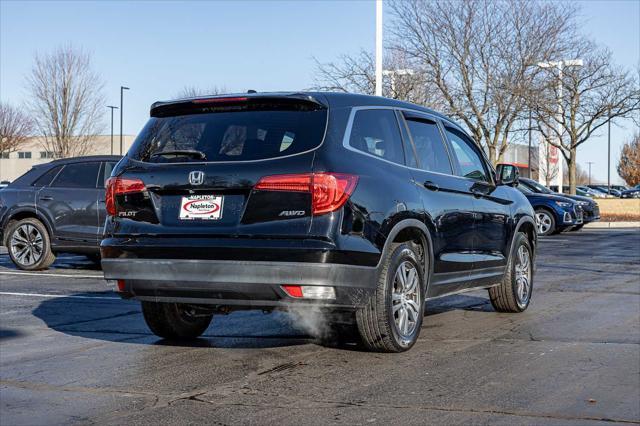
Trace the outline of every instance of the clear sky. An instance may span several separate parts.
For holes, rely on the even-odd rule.
[[[119,105],[119,88],[121,84],[132,88],[125,95],[124,132],[135,135],[147,119],[149,106],[154,101],[174,97],[184,86],[223,87],[230,91],[300,90],[312,85],[315,66],[313,56],[324,62],[334,60],[342,53],[355,53],[361,48],[373,51],[375,8],[373,1],[131,1],[118,0],[88,1],[22,1],[0,0],[0,100],[18,105],[25,101],[27,94],[24,87],[25,76],[30,71],[35,53],[49,51],[60,45],[69,43],[93,53],[93,66],[105,78],[108,104]],[[633,70],[640,62],[640,0],[620,0],[616,1],[580,1],[584,31],[599,43],[611,49],[618,64]],[[593,161],[592,171],[595,178],[606,180],[606,129],[601,136],[592,138],[579,151],[579,163],[586,167],[586,161]],[[630,121],[612,129],[612,171],[622,143],[630,137],[634,129]],[[105,106],[105,123],[108,123],[108,110]]]

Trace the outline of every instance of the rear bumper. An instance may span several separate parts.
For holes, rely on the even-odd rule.
[[[326,263],[241,261],[221,260],[103,258],[102,263],[105,279],[114,280],[124,280],[125,284],[123,295],[141,300],[226,306],[259,307],[292,307],[306,305],[353,309],[363,305],[375,290],[377,275],[377,267]],[[301,299],[288,296],[280,286],[285,284],[334,287],[337,298],[328,300]]]

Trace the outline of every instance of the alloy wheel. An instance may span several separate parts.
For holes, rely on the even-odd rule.
[[[10,246],[14,259],[24,266],[31,266],[38,262],[42,257],[44,249],[44,242],[43,237],[38,229],[34,225],[26,223],[20,226],[13,232],[10,242]]]
[[[551,228],[552,224],[552,220],[549,214],[545,212],[537,212],[535,216],[536,220],[536,223],[538,234],[544,235],[544,234],[548,233]]]
[[[420,281],[418,272],[413,264],[407,261],[403,261],[398,267],[395,274],[392,292],[392,311],[394,319],[398,332],[404,337],[408,337],[414,332],[421,314],[420,291]]]
[[[530,253],[526,246],[522,245],[518,248],[516,255],[515,264],[516,296],[517,302],[520,308],[525,307],[529,301],[531,293],[531,258]]]

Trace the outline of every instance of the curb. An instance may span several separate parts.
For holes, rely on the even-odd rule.
[[[585,225],[585,228],[597,229],[608,228],[640,228],[640,221],[623,221],[619,222],[593,222]]]

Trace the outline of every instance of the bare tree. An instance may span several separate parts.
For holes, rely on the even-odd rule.
[[[369,52],[362,50],[356,55],[341,55],[336,62],[321,63],[316,57],[316,76],[314,84],[311,89],[316,90],[347,92],[374,95],[375,91],[375,61],[373,55]],[[383,95],[390,98],[411,102],[437,109],[441,109],[438,99],[429,88],[423,72],[414,68],[415,64],[408,61],[403,53],[392,49],[388,49],[389,55],[385,58],[383,66],[387,74],[383,79]]]
[[[66,45],[49,54],[35,56],[35,62],[30,75],[27,79],[27,85],[31,95],[31,107],[36,127],[42,138],[43,148],[61,158],[86,154],[90,148],[90,143],[103,129],[102,117],[105,103],[102,91],[104,85],[99,75],[93,71],[89,54]]]
[[[633,186],[640,184],[640,133],[636,132],[632,139],[632,140],[624,144],[620,156],[619,162],[617,168],[618,173],[628,185]]]
[[[21,110],[4,103],[0,103],[0,153],[10,153],[18,150],[33,133],[34,127],[33,122],[28,115]]]
[[[575,44],[570,57],[584,59],[584,66],[565,68],[560,85],[557,75],[548,75],[544,78],[540,77],[535,92],[537,96],[531,98],[538,128],[544,138],[559,149],[568,164],[570,193],[575,195],[577,164],[577,148],[585,142],[599,129],[615,118],[631,117],[640,107],[640,90],[637,81],[627,72],[612,64],[610,51],[599,48],[592,42],[584,40]],[[558,106],[558,99],[562,99],[560,113]],[[563,90],[560,98],[559,90]]]
[[[227,92],[226,88],[222,87],[214,86],[208,89],[204,89],[196,86],[185,86],[173,97],[176,99],[196,97],[212,95],[216,95],[223,94]]]
[[[535,67],[536,63],[555,56],[562,45],[561,41],[572,25],[573,8],[566,3],[544,2],[532,2],[524,0],[496,1],[492,0],[462,1],[394,0],[391,4],[394,20],[390,29],[395,38],[394,47],[400,51],[423,72],[428,83],[434,88],[446,107],[446,112],[462,120],[476,141],[488,151],[489,158],[494,164],[501,161],[514,132],[520,128],[518,124],[527,108],[527,99],[532,81],[540,70]]]

